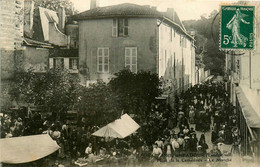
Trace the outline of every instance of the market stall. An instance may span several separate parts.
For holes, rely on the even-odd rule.
[[[35,161],[42,158],[47,156],[58,150],[60,148],[57,144],[49,135],[45,134],[41,135],[37,135],[27,136],[8,138],[6,138],[0,139],[0,149],[1,147],[0,156],[0,162],[8,164],[17,164],[30,162]]]

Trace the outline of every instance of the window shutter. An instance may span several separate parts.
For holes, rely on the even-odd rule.
[[[102,56],[102,48],[98,48],[97,53],[97,71],[100,72],[102,71],[102,61],[103,63]]]
[[[124,36],[124,19],[118,19],[118,36]]]
[[[49,69],[55,68],[54,67],[54,59],[53,58],[49,58]]]
[[[74,68],[72,67],[73,61],[74,60],[70,58],[69,61],[69,69],[70,69]]]
[[[118,36],[118,32],[117,28],[118,26],[118,20],[117,19],[113,19],[112,28],[112,37],[117,37]]]
[[[127,36],[128,34],[128,19],[124,19],[124,35]]]
[[[64,62],[64,67],[65,69],[69,69],[70,60],[69,62],[69,60],[71,59],[67,58],[62,59],[64,60],[63,64]]]
[[[60,64],[61,62],[60,66],[61,64],[61,69],[64,69],[65,67],[65,63],[64,58],[60,58]],[[66,57],[66,59],[67,59],[67,58]]]
[[[103,68],[104,72],[109,72],[109,48],[104,48],[104,60],[103,58],[104,70]]]
[[[53,58],[53,68],[56,69],[57,67],[57,59],[55,58]]]

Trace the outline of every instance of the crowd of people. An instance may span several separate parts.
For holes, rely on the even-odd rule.
[[[74,159],[80,156],[85,156],[85,149],[89,143],[93,141],[93,137],[90,135],[94,132],[100,127],[96,126],[90,126],[85,116],[81,116],[78,120],[76,124],[72,124],[70,120],[64,119],[63,121],[60,119],[54,119],[53,115],[49,114],[43,115],[39,112],[32,112],[28,115],[24,113],[23,109],[17,110],[19,111],[8,113],[0,113],[0,120],[1,138],[5,138],[25,136],[43,134],[48,134],[52,139],[56,141],[61,148],[53,155],[52,155],[54,159],[60,158],[61,159],[70,158]]]
[[[18,114],[5,114],[1,113],[0,118],[1,138],[5,138],[41,134],[49,134],[57,143],[61,147],[53,158],[68,159],[72,160],[72,164],[81,158],[91,159],[87,162],[112,164],[112,166],[116,166],[120,163],[124,163],[128,166],[136,166],[133,164],[143,164],[155,161],[164,161],[171,162],[174,158],[183,157],[205,157],[209,156],[220,157],[226,153],[222,150],[221,145],[226,144],[232,145],[232,152],[239,152],[240,136],[239,138],[238,118],[233,106],[229,101],[229,96],[224,83],[207,82],[190,88],[185,92],[175,97],[175,102],[174,109],[166,108],[167,112],[163,113],[158,112],[158,105],[153,106],[152,116],[158,118],[159,121],[157,125],[164,128],[158,130],[159,133],[144,138],[138,133],[121,140],[117,139],[101,138],[91,136],[92,133],[99,129],[99,127],[90,125],[85,116],[79,117],[76,125],[72,125],[69,120],[63,119],[54,119],[53,115],[43,116],[38,112],[33,113],[27,116],[22,116]],[[205,136],[206,133],[211,133],[211,142],[208,143]],[[212,150],[209,150],[209,145],[213,145]],[[157,140],[153,140],[156,136]],[[197,135],[200,131],[200,136]]]
[[[189,157],[204,157],[209,156],[220,157],[224,154],[228,155],[232,152],[239,153],[239,145],[240,141],[238,123],[238,118],[235,110],[229,99],[230,98],[224,83],[214,82],[208,82],[202,84],[196,85],[179,96],[176,96],[175,101],[175,109],[172,114],[171,118],[168,119],[168,125],[160,137],[154,142],[152,155],[157,160],[161,160],[163,159],[169,162],[174,157],[181,157],[189,155]],[[229,153],[221,147],[225,144],[233,146]],[[211,142],[208,144],[205,138],[205,133],[211,133]],[[213,145],[212,150],[208,150],[210,144]],[[197,131],[201,134],[200,138],[197,137]]]

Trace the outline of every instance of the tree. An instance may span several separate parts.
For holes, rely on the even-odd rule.
[[[61,7],[61,6],[65,8],[65,11],[67,15],[72,15],[73,13],[77,13],[77,11],[75,11],[72,3],[71,0],[35,0],[35,7],[42,7],[58,12],[58,8]]]
[[[9,92],[13,98],[17,101],[23,101],[29,104],[33,104],[42,106],[46,111],[51,112],[65,112],[73,108],[74,104],[77,100],[77,93],[79,88],[78,79],[77,77],[70,74],[65,70],[55,69],[51,69],[43,73],[36,73],[31,70],[24,72],[17,72],[15,82],[16,84],[13,89]]]
[[[115,92],[117,108],[127,113],[132,113],[140,116],[144,118],[149,113],[151,105],[155,100],[155,96],[156,97],[160,96],[162,92],[161,91],[159,87],[160,85],[160,81],[158,75],[150,72],[143,71],[139,71],[137,74],[133,73],[129,70],[123,70],[118,73],[117,73],[115,78],[114,78],[109,82],[109,86],[110,86],[112,91]]]
[[[114,98],[115,96],[108,85],[105,83],[100,81],[95,84],[93,84],[88,87],[84,87],[82,86],[79,91],[78,101],[76,107],[76,109],[82,113],[84,115],[86,115],[91,124],[101,126],[109,123],[120,117],[121,111],[117,109]]]
[[[203,54],[200,54],[202,57],[203,62],[201,63],[205,64],[205,70],[210,69],[212,74],[218,74],[223,75],[224,73],[225,53],[219,50],[219,20],[218,22],[220,16],[216,10],[215,10],[211,12],[211,13],[208,17],[202,16],[201,15],[201,19],[197,20],[191,20],[185,21],[182,23],[186,26],[187,30],[192,30],[197,32],[196,37],[196,44],[195,44],[197,47],[196,52],[200,52],[200,51],[203,46]],[[197,60],[201,61],[201,57],[196,57]],[[201,64],[197,65],[200,66]]]

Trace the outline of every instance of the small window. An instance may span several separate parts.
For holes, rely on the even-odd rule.
[[[109,72],[109,48],[98,48],[97,57],[97,71],[100,72],[106,73]]]
[[[125,48],[125,67],[131,70],[131,72],[132,72],[136,73],[137,71],[137,48],[135,47],[129,47]]]
[[[113,37],[117,37],[128,36],[128,19],[126,18],[121,18],[119,19],[113,19],[112,31],[112,35]]]
[[[70,58],[69,61],[69,69],[76,70],[78,69],[78,59],[76,58]]]
[[[64,59],[62,58],[53,58],[53,68],[55,69],[59,69],[57,68],[61,69],[64,69]]]

